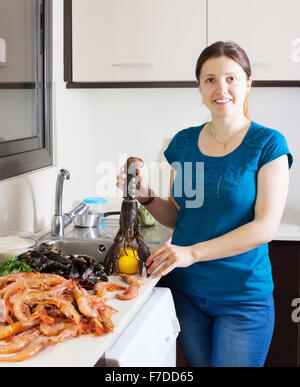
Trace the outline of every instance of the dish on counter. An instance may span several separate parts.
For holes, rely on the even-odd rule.
[[[35,248],[37,240],[35,234],[26,232],[10,231],[12,232],[0,232],[0,261],[3,261],[12,256],[17,256],[23,253],[29,249]]]

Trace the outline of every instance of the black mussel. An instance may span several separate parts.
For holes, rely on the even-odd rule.
[[[90,267],[86,269],[85,272],[83,272],[81,276],[82,278],[82,279],[86,280],[84,279],[89,279],[90,277],[93,273],[93,267]]]
[[[73,265],[78,271],[81,274],[89,267],[83,257],[70,255],[70,259]]]
[[[43,243],[38,246],[37,250],[43,253],[50,253],[61,254],[61,251],[55,243],[51,244]]]
[[[17,257],[19,260],[24,261],[25,261],[25,262],[31,258],[31,251],[26,251],[28,252],[23,253]]]
[[[29,251],[23,254],[18,257],[21,261],[25,261],[33,270],[43,273],[51,273],[63,276],[63,277],[76,279],[85,289],[91,289],[98,281],[108,281],[104,266],[93,257],[91,256],[81,254],[79,255],[64,255],[55,244],[42,243],[36,250]]]
[[[86,262],[89,265],[96,263],[96,259],[94,257],[86,255],[80,255]]]
[[[72,261],[69,260],[69,259],[62,255],[55,254],[51,254],[51,255],[47,257],[51,260],[56,261],[64,265],[71,267],[72,265]]]
[[[40,272],[50,273],[57,274],[63,276],[68,275],[70,271],[70,269],[69,267],[64,265],[57,261],[51,261],[49,260],[48,262],[42,265]]]

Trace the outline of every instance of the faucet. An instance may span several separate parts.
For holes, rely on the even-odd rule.
[[[73,220],[77,213],[81,211],[87,206],[86,203],[82,202],[72,210],[68,213],[62,214],[62,206],[63,186],[64,180],[70,180],[70,175],[69,171],[65,169],[61,169],[58,174],[57,178],[55,196],[55,213],[53,217],[52,223],[52,227],[51,232],[52,236],[63,236],[65,227],[72,223]]]

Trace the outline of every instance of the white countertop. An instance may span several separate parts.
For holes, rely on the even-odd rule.
[[[273,240],[292,241],[300,241],[300,210],[286,209],[283,215],[279,226],[275,236]]]
[[[112,319],[115,327],[113,332],[99,337],[95,337],[91,335],[84,335],[45,349],[45,350],[32,358],[21,362],[0,362],[0,367],[93,367],[102,356],[114,343],[125,329],[136,314],[151,295],[154,287],[159,279],[146,278],[147,283],[139,289],[139,296],[135,299],[126,301],[118,300],[114,295],[120,291],[106,293],[107,299],[106,303],[119,311],[113,314]],[[120,278],[115,276],[110,276],[110,281],[125,285]]]
[[[85,335],[68,341],[47,349],[31,359],[18,363],[0,363],[0,367],[28,367],[49,367],[53,366],[58,367],[64,366],[77,367],[85,367],[94,366],[104,353],[111,347],[128,325],[142,306],[151,295],[153,288],[158,281],[148,277],[146,285],[140,287],[139,297],[130,301],[122,301],[115,298],[116,292],[107,292],[107,303],[118,310],[112,317],[115,327],[113,332],[101,337],[94,337],[91,335]],[[274,240],[293,241],[300,241],[300,210],[286,209],[284,213],[276,234]],[[155,231],[155,237],[163,235],[163,238],[159,241],[158,245],[171,237],[171,230],[159,225]],[[111,276],[113,282],[122,283],[118,277]]]

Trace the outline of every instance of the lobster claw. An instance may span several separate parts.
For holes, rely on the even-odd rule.
[[[144,241],[141,235],[139,234],[137,237],[136,242],[137,240],[138,247],[139,265],[138,264],[139,272],[140,277],[142,274],[143,266],[145,265],[146,267],[146,261],[150,254],[150,250],[149,248]],[[148,273],[147,276],[149,276]]]
[[[120,253],[120,245],[124,240],[124,248],[134,248],[134,241],[138,245],[137,250],[138,248],[139,263],[138,268],[140,277],[142,274],[143,266],[145,265],[146,261],[150,254],[150,249],[145,243],[138,227],[138,215],[137,188],[138,182],[137,169],[143,167],[144,163],[141,159],[134,157],[129,157],[126,162],[125,166],[126,172],[126,181],[124,186],[123,199],[119,221],[119,229],[112,245],[105,256],[104,263],[105,270],[108,275],[115,273],[119,274],[118,261]]]

